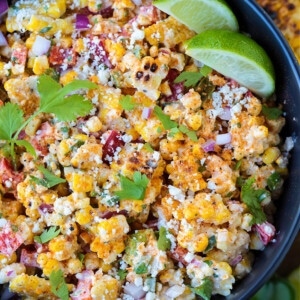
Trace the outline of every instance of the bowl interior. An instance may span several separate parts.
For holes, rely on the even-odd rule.
[[[299,119],[300,107],[300,68],[288,44],[280,32],[276,27],[268,15],[256,4],[254,0],[227,0],[238,19],[240,26],[240,30],[247,33],[263,47],[269,55],[274,65],[276,73],[276,94],[278,103],[282,103],[286,119],[286,125],[283,132],[283,136],[293,136],[295,139],[300,136],[300,123]],[[284,191],[280,198],[276,203],[277,208],[277,212],[275,216],[275,224],[277,231],[276,242],[267,246],[267,248],[262,252],[257,253],[252,272],[240,282],[237,283],[231,294],[227,299],[234,300],[249,299],[272,275],[276,270],[292,244],[300,228],[300,186],[299,182],[300,174],[300,145],[297,141],[291,155],[289,166],[289,176],[284,185]],[[218,296],[213,299],[223,299]]]

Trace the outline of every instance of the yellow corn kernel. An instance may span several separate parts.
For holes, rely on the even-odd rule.
[[[36,57],[33,63],[33,70],[34,74],[39,75],[43,74],[48,68],[49,70],[49,64],[48,59],[46,55],[41,55],[43,56]]]
[[[185,121],[188,126],[189,127],[193,130],[197,130],[201,127],[202,123],[202,115],[200,114],[192,114],[187,117]]]
[[[28,39],[27,37],[25,44],[27,48],[27,49],[31,49],[35,41],[37,34],[35,33],[31,33],[29,37]]]
[[[232,275],[232,269],[230,265],[226,262],[220,262],[218,265],[220,269],[224,270],[228,275]]]
[[[75,136],[74,134],[74,139],[81,141],[87,141],[88,140],[88,136],[84,134],[76,134]]]
[[[49,258],[46,253],[42,253],[38,255],[37,261],[38,263],[41,267],[44,275],[48,276],[50,275],[52,271],[56,271],[63,268],[63,264],[57,260],[52,258]]]
[[[73,191],[78,192],[89,192],[93,190],[93,177],[89,175],[85,174],[76,173],[74,174],[73,175]]]
[[[61,19],[56,19],[55,22],[56,27],[53,29],[55,33],[56,32],[60,30],[62,33],[63,34],[67,35],[72,33],[74,29],[73,20],[72,18],[68,17],[69,18]]]
[[[66,271],[69,274],[76,274],[81,272],[82,270],[82,265],[81,261],[77,258],[71,258],[67,260],[65,265]]]
[[[5,255],[0,253],[0,269],[4,268],[4,266],[11,264],[17,261],[17,257],[16,252],[12,252],[14,253],[9,257]]]
[[[174,167],[170,164],[169,163],[166,167],[166,170],[168,174],[170,174],[174,171]]]
[[[75,215],[75,219],[77,223],[81,225],[85,225],[91,222],[93,214],[94,214],[94,209],[90,206],[87,207],[83,209],[79,209],[81,210],[76,211]]]
[[[61,75],[59,82],[60,80],[60,84],[64,85],[64,86],[76,79],[78,78],[78,75],[76,71],[72,70],[66,73],[62,76]]]
[[[36,57],[32,57],[28,58],[27,64],[27,68],[33,69],[31,68],[33,68]]]
[[[125,216],[121,215],[117,215],[117,216],[112,217],[109,219],[100,221],[97,225],[96,227],[96,231],[94,233],[100,236],[102,242],[107,242],[111,240],[120,238],[126,234],[129,230],[129,226],[125,217]]]
[[[101,130],[102,129],[102,125],[103,125],[99,118],[96,116],[95,116],[91,117],[91,118],[87,120],[86,125],[86,126],[90,132],[97,132]]]
[[[197,239],[199,240],[197,241],[196,241],[194,246],[195,252],[202,252],[207,248],[208,244],[208,237],[204,234],[200,234]]]
[[[68,143],[67,140],[62,140],[59,145],[58,150],[58,151],[61,156],[65,156],[70,152],[70,148]]]
[[[74,50],[78,53],[84,52],[86,49],[84,42],[82,38],[77,39],[74,43]]]
[[[119,288],[118,284],[118,280],[108,275],[104,275],[98,280],[94,283],[92,288],[91,291],[91,295],[93,299],[99,299],[99,295],[101,295],[101,299],[104,300],[113,300],[117,299],[118,295],[118,288]]]
[[[266,164],[270,164],[274,162],[279,156],[280,154],[280,150],[276,147],[271,147],[267,149],[266,150],[262,157],[262,161]]]
[[[46,280],[46,279],[35,276],[31,276],[26,274],[21,274],[12,279],[10,283],[10,291],[26,297],[27,297],[28,300],[30,296],[31,299],[50,299],[49,296],[52,295],[51,290],[50,281]]]
[[[59,18],[65,13],[66,9],[66,0],[57,0],[55,1],[51,1],[51,2],[48,7],[47,11],[47,15],[53,18]]]
[[[91,270],[99,269],[101,264],[104,264],[97,255],[97,254],[93,252],[89,252],[85,254],[84,259],[84,264],[86,269]],[[103,272],[103,269],[102,270]]]
[[[103,262],[105,261],[100,260],[100,264],[99,268],[101,268],[104,273],[105,273],[109,272],[112,268],[113,267],[112,264],[106,263]]]
[[[28,23],[25,27],[26,30],[36,33],[39,33],[43,28],[48,27],[53,27],[53,19],[49,17],[38,15],[33,14],[30,19]],[[51,30],[47,32],[49,33]]]
[[[4,66],[5,68],[5,63],[4,62],[0,62],[0,78],[2,78],[6,76],[7,76],[7,70],[5,70]]]

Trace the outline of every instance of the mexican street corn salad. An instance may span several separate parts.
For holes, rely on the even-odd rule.
[[[148,0],[20,0],[14,2],[2,17],[1,29],[0,64],[1,91],[0,114],[0,284],[9,285],[9,290],[26,299],[71,299],[75,300],[104,299],[148,299],[210,299],[213,294],[229,295],[235,282],[250,273],[254,257],[253,250],[263,250],[267,244],[276,240],[276,230],[273,224],[274,202],[280,193],[287,170],[289,152],[294,145],[291,137],[282,140],[279,134],[285,123],[283,113],[272,97],[268,100],[258,98],[249,90],[185,54],[184,42],[194,36],[195,32],[158,9]]]

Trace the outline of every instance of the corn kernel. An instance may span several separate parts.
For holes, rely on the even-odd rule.
[[[48,68],[49,70],[49,64],[48,59],[46,55],[41,55],[43,56],[36,57],[33,64],[33,70],[34,74],[39,75],[43,74]]]
[[[94,214],[94,209],[90,206],[87,207],[83,209],[79,209],[81,210],[76,211],[75,215],[75,219],[77,223],[81,225],[85,225],[91,222],[93,214]]]
[[[76,173],[74,174],[73,175],[73,191],[78,192],[89,192],[93,190],[93,177],[89,175],[85,174]]]
[[[271,147],[267,149],[266,150],[262,157],[262,161],[266,164],[270,164],[274,162],[279,156],[280,154],[280,150],[276,147]]]
[[[198,241],[196,241],[194,246],[195,252],[202,252],[207,248],[208,244],[208,237],[204,234],[200,234],[198,237]]]
[[[66,0],[55,0],[50,3],[48,8],[47,11],[47,15],[53,18],[59,18],[65,13],[66,9]]]
[[[64,85],[64,86],[76,79],[78,78],[78,75],[76,71],[72,70],[68,72],[61,76],[59,82],[60,80],[60,84]]]

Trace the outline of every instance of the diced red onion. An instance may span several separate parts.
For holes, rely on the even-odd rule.
[[[1,0],[0,3],[0,17],[4,15],[8,10],[9,9],[8,2],[7,0]]]
[[[13,275],[14,274],[14,270],[9,270],[11,271],[8,271],[6,275],[8,276],[6,277],[9,277]]]
[[[128,212],[125,210],[119,210],[121,211],[116,212],[118,211],[107,211],[100,214],[99,213],[99,217],[105,219],[109,219],[114,216],[119,215],[124,215],[126,217],[128,216]]]
[[[134,285],[136,284],[131,283],[124,285],[124,292],[128,295],[132,296],[133,298],[137,300],[143,298],[146,294],[146,293],[143,289],[143,285],[139,286]]]
[[[230,263],[230,265],[234,267],[235,266],[240,262],[241,262],[243,258],[242,255],[239,255],[233,259]]]
[[[276,231],[275,227],[270,223],[266,221],[267,222],[265,222],[261,224],[257,224],[256,223],[255,228],[263,244],[266,245],[272,240],[275,235]]]
[[[142,118],[146,120],[150,118],[152,112],[152,108],[144,107],[142,113]]]
[[[182,295],[185,290],[185,287],[179,285],[175,285],[171,287],[165,292],[165,295],[173,299],[177,298],[178,296]]]
[[[230,107],[225,106],[227,107],[223,108],[223,110],[221,114],[219,114],[219,118],[223,120],[227,121],[231,120],[231,111]]]
[[[109,18],[113,16],[114,10],[112,7],[113,6],[107,6],[109,7],[105,7],[100,10],[100,15],[104,18]]]
[[[219,145],[223,145],[227,144],[231,142],[231,135],[230,133],[227,133],[223,134],[218,134],[216,137],[216,144]]]
[[[53,205],[44,203],[42,204],[38,207],[38,211],[42,214],[45,215],[47,213],[52,213],[54,210]]]
[[[87,16],[88,15],[82,14],[76,14],[76,23],[75,28],[78,30],[85,30],[89,28],[89,20]]]
[[[203,150],[206,152],[214,151],[214,147],[216,143],[214,140],[210,139],[209,140],[205,142],[202,146]]]
[[[35,40],[32,47],[32,51],[34,55],[38,56],[46,54],[49,50],[51,45],[51,41],[43,37],[38,35]]]
[[[142,1],[140,0],[132,0],[132,1],[136,6],[140,6],[142,3]]]
[[[1,30],[0,33],[0,46],[7,46],[8,44],[6,39]]]

